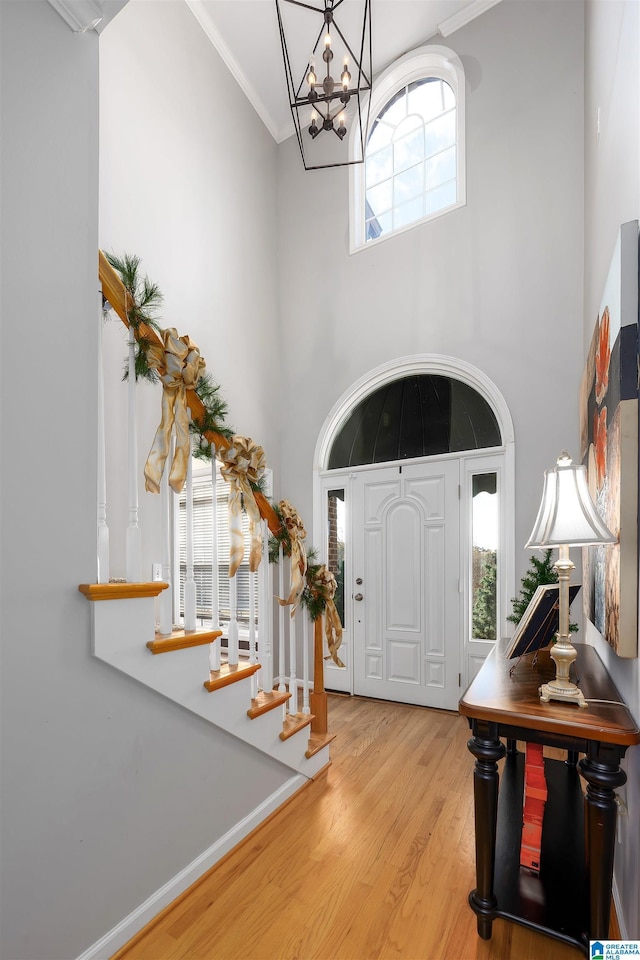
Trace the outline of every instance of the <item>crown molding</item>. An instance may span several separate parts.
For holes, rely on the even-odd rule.
[[[447,37],[456,31],[481,15],[496,4],[501,0],[475,0],[458,13],[442,21],[438,26],[438,30],[443,37]]]
[[[276,142],[281,142],[280,133],[274,121],[254,87],[252,86],[206,11],[206,7],[202,0],[185,0],[187,5],[211,42],[271,135]]]
[[[93,30],[100,34],[110,22],[130,0],[47,0],[53,9],[58,13],[74,33],[87,33]]]
[[[58,13],[74,33],[84,33],[96,29],[103,19],[103,12],[101,6],[94,0],[47,0],[53,9]]]
[[[292,119],[292,121],[279,129],[278,134],[276,138],[277,143],[283,142],[295,134],[295,126]]]

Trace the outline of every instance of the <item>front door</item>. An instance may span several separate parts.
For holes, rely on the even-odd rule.
[[[360,695],[447,709],[456,709],[460,691],[461,604],[459,466],[457,459],[370,468],[353,475],[354,562],[353,566],[354,692]]]

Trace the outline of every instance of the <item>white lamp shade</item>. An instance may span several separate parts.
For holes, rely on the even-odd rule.
[[[542,500],[536,521],[526,547],[584,546],[616,542],[616,538],[601,519],[591,498],[588,487],[585,466],[573,464],[571,458],[564,451],[557,462],[556,468],[545,472]]]

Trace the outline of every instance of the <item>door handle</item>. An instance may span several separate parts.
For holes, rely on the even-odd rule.
[[[355,600],[357,601],[361,601],[364,599],[362,593],[357,593],[354,597]]]

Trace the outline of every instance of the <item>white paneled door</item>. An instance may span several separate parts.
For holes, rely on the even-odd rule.
[[[461,603],[459,465],[456,460],[370,468],[353,477],[354,562],[353,566],[354,690],[356,694],[440,708],[456,709],[460,692]]]

